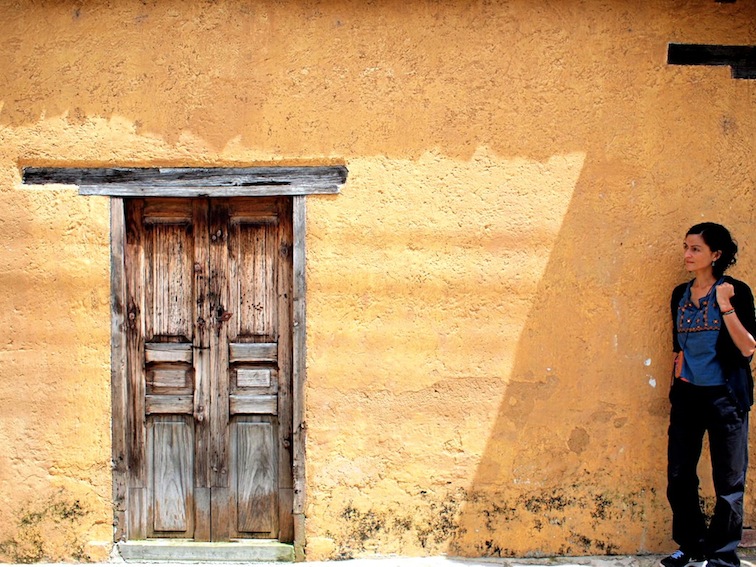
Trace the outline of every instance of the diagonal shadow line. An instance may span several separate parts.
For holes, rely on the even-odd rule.
[[[619,261],[607,261],[607,255],[634,254],[623,246],[632,242],[630,233],[624,237],[596,211],[596,190],[582,181],[597,178],[586,161],[557,236],[517,346],[511,374],[503,380],[503,395],[482,457],[459,510],[457,530],[447,546],[448,555],[475,557],[511,557],[631,553],[660,548],[668,536],[663,463],[652,457],[664,454],[667,411],[666,395],[651,379],[643,390],[616,375],[616,369],[604,367],[608,349],[618,354],[617,343],[630,333],[648,333],[648,320],[624,321],[614,313],[618,312],[616,294],[626,276]],[[662,336],[651,336],[648,343],[662,351],[667,343]],[[628,451],[644,450],[641,459],[635,459]],[[627,196],[630,211],[632,195]]]

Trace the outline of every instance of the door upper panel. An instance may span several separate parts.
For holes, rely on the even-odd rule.
[[[229,238],[228,245],[229,281],[234,282],[229,291],[229,307],[233,314],[228,331],[230,341],[273,343],[278,341],[278,274],[277,265],[279,258],[278,250],[280,246],[279,226],[280,220],[277,204],[270,199],[243,199],[234,201],[229,210]]]
[[[159,199],[145,201],[143,221],[145,270],[145,339],[149,342],[192,342],[194,323],[194,261],[195,253],[191,200]]]

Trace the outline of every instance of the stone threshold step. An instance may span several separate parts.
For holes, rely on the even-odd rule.
[[[122,559],[128,563],[147,562],[167,562],[178,563],[199,562],[228,563],[241,562],[294,562],[294,549],[292,545],[283,543],[273,540],[251,540],[228,542],[197,542],[182,540],[164,540],[142,540],[123,542],[117,544],[118,551]]]

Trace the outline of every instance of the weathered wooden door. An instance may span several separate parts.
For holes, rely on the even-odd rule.
[[[290,199],[284,198],[245,198],[211,199],[156,198],[125,200],[126,239],[125,248],[128,402],[126,419],[128,474],[127,503],[128,539],[187,538],[199,541],[225,541],[243,538],[293,539],[291,450],[292,424],[291,404],[292,238]]]

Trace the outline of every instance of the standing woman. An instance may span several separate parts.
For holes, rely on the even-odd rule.
[[[750,363],[756,344],[756,318],[752,291],[745,283],[724,275],[725,270],[736,262],[737,246],[726,227],[713,223],[702,223],[691,227],[684,240],[684,266],[695,278],[674,288],[671,300],[675,362],[674,379],[670,394],[671,405],[668,453],[668,497],[673,515],[673,538],[681,548],[660,562],[665,567],[683,567],[692,563],[714,567],[736,567],[741,564],[736,551],[742,535],[744,485],[747,467],[748,413],[753,401],[753,384]],[[699,483],[697,468],[705,432],[708,432],[716,505],[708,527],[699,500]]]

